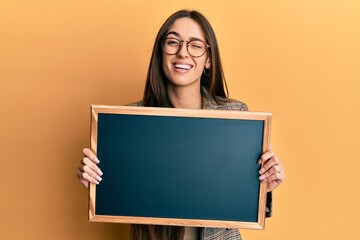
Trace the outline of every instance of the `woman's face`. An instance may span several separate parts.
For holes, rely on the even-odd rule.
[[[203,67],[210,68],[210,62],[209,57],[207,52],[200,57],[192,57],[188,52],[186,46],[186,42],[184,42],[181,47],[178,53],[173,55],[169,55],[163,52],[163,62],[162,66],[165,74],[169,81],[168,84],[172,85],[175,87],[196,86],[200,87],[200,79],[204,69]],[[173,24],[169,29],[167,37],[175,38],[182,41],[187,41],[195,39],[199,39],[206,43],[205,36],[200,26],[197,22],[192,19],[187,17],[183,17],[176,20]]]

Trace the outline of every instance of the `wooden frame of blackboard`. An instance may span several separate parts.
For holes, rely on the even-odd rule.
[[[120,106],[91,105],[91,138],[90,149],[98,156],[98,138],[99,132],[98,128],[99,114],[102,116],[131,116],[136,118],[150,116],[160,117],[166,121],[167,118],[172,119],[176,118],[185,119],[200,119],[227,120],[236,120],[245,122],[252,121],[261,122],[262,125],[261,154],[270,149],[271,117],[272,113],[216,110],[199,110],[166,108],[142,107]],[[259,184],[257,195],[258,201],[254,210],[256,213],[254,220],[230,219],[225,219],[220,216],[213,219],[188,217],[184,218],[164,216],[148,216],[132,214],[113,214],[111,209],[107,214],[97,213],[97,199],[100,199],[97,190],[101,185],[90,184],[89,191],[89,221],[94,222],[111,222],[116,223],[139,224],[162,225],[183,226],[206,227],[236,228],[259,229],[264,229],[265,223],[266,195],[266,183],[261,183],[256,176],[253,181],[253,185]],[[110,183],[110,188],[116,188],[116,182]],[[103,183],[106,178],[107,172],[105,172],[103,178]],[[112,196],[102,196],[106,199],[112,198]],[[237,210],[242,211],[243,206],[239,206]],[[151,159],[156,162],[156,157]],[[213,190],[218,193],[218,188]],[[257,161],[257,158],[250,160]],[[237,187],[237,182],[233,187]],[[121,205],[121,200],[117,205]],[[116,171],[116,168],[110,168]],[[140,174],[146,174],[145,171]],[[241,198],[247,198],[246,195]],[[103,158],[99,160],[105,161]],[[220,131],[222,126],[219,126]],[[116,142],[116,139],[111,140]],[[219,180],[221,185],[221,178]]]

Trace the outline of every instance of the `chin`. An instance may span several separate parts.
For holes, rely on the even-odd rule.
[[[184,87],[187,86],[193,86],[200,85],[200,79],[198,80],[190,80],[187,78],[182,78],[176,77],[174,78],[170,78],[173,80],[169,80],[169,83],[174,86]]]

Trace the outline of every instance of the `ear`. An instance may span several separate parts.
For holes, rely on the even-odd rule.
[[[206,69],[210,69],[211,65],[210,59],[208,56],[207,59],[205,63],[205,67]]]

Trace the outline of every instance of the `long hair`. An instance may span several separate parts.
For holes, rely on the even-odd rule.
[[[228,92],[225,80],[215,33],[208,20],[199,11],[181,10],[171,15],[164,23],[158,33],[154,45],[147,76],[143,98],[144,106],[161,107],[171,107],[171,106],[166,87],[167,79],[162,68],[162,55],[163,53],[161,45],[163,40],[166,36],[171,25],[179,18],[187,17],[196,21],[200,26],[205,35],[206,41],[209,46],[208,51],[211,65],[208,73],[201,76],[201,89],[205,89],[215,100],[219,99],[216,97],[228,98]]]
[[[131,227],[130,240],[183,240],[185,231],[185,227],[169,226],[145,225],[131,225]]]

